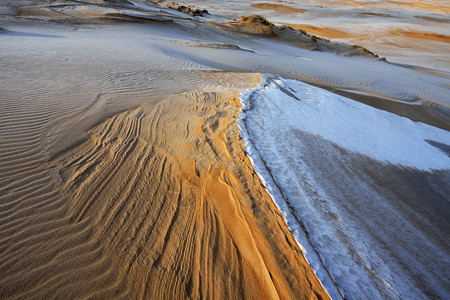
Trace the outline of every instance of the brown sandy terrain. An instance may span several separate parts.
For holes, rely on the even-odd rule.
[[[243,16],[234,22],[230,22],[226,24],[224,24],[225,26],[230,25],[231,28],[239,28],[241,32],[253,34],[262,35],[273,37],[277,36],[273,29],[274,24],[270,22],[262,16],[258,15],[251,15],[249,16]],[[212,23],[215,24],[217,23]]]
[[[404,30],[408,31],[413,28],[423,32],[440,35],[448,35],[448,29],[441,23],[449,23],[450,6],[448,1],[390,1],[386,0],[374,1],[336,0],[323,1],[313,0],[294,0],[290,1],[275,1],[291,8],[305,10],[300,13],[286,12],[278,10],[261,8],[256,12],[274,24],[288,24],[292,27],[298,25],[297,29],[302,29],[312,34],[344,43],[361,46],[392,62],[413,65],[448,72],[450,68],[447,48],[437,40],[429,39],[429,43],[425,44],[422,40],[412,36],[391,34],[391,30]],[[184,5],[195,5],[208,10],[211,14],[224,15],[234,19],[255,13],[254,1],[241,1],[238,6],[231,2],[212,0],[193,1],[183,0]]]
[[[450,43],[450,36],[441,34],[432,33],[416,31],[411,31],[398,29],[396,30],[392,30],[391,33],[395,35],[400,35],[417,38],[429,40],[433,40],[446,43]]]
[[[443,18],[438,18],[426,16],[414,16],[415,18],[424,20],[434,22],[444,23],[448,23],[449,21],[449,19]]]
[[[0,171],[2,175],[1,202],[0,295],[4,298],[14,297],[31,298],[149,298],[171,299],[194,298],[316,298],[323,299],[327,296],[311,269],[277,208],[265,190],[245,153],[236,122],[240,105],[235,88],[257,83],[259,75],[227,74],[206,72],[201,74],[217,91],[202,92],[197,90],[167,97],[153,105],[142,105],[115,115],[91,129],[87,140],[47,161],[40,148],[46,123],[56,114],[52,109],[40,111],[23,109],[19,114],[3,114]],[[54,129],[43,136],[57,134]]]
[[[331,38],[351,38],[355,37],[355,36],[343,31],[337,29],[326,27],[320,27],[307,25],[299,24],[279,23],[291,27],[298,30],[302,30],[322,37]]]
[[[347,2],[358,5],[363,6],[361,5],[365,5],[363,3],[353,0],[347,0]]]
[[[444,6],[434,5],[426,3],[419,2],[399,1],[391,1],[389,0],[386,2],[399,5],[405,5],[410,6],[423,8],[433,10],[437,10],[442,11],[446,13],[450,12],[450,7]]]
[[[252,2],[251,7],[265,9],[278,11],[282,12],[301,13],[305,12],[307,10],[292,7],[280,4],[266,3],[253,3]]]
[[[249,160],[236,123],[240,105],[237,95],[240,91],[256,85],[261,77],[257,74],[192,70],[203,66],[194,62],[204,59],[209,68],[228,70],[242,70],[227,63],[215,65],[214,58],[201,56],[203,50],[233,51],[230,61],[245,60],[256,53],[251,44],[237,45],[256,34],[298,44],[307,49],[328,51],[345,55],[370,55],[366,50],[317,38],[283,26],[277,26],[258,16],[244,17],[240,21],[202,27],[200,21],[173,14],[162,6],[146,14],[124,1],[110,2],[117,6],[92,6],[73,0],[73,6],[65,6],[69,1],[35,1],[52,5],[25,5],[17,8],[23,13],[15,18],[24,26],[9,27],[12,16],[3,17],[1,25],[5,28],[5,49],[18,49],[0,57],[6,71],[1,74],[0,123],[0,298],[46,299],[51,298],[146,298],[169,299],[198,298],[329,299],[317,278]],[[424,111],[422,105],[406,110],[407,105],[385,104],[383,99],[380,106],[411,118],[446,128],[450,124],[438,116],[439,110]],[[179,44],[200,51],[197,57],[181,53]],[[350,96],[375,106],[374,100],[349,92]],[[200,34],[218,34],[210,41],[198,41]],[[39,23],[43,32],[28,32],[27,27]],[[146,28],[137,26],[130,31],[130,22],[152,24]],[[141,32],[152,34],[137,34],[135,40],[127,39],[129,33]],[[77,32],[84,32],[86,38],[77,40]],[[201,33],[190,37],[193,26]],[[120,23],[127,23],[123,26],[96,26]],[[228,34],[221,40],[218,28]],[[68,30],[54,30],[54,23]],[[234,45],[229,37],[237,38]]]
[[[344,56],[365,56],[374,59],[379,59],[378,55],[363,47],[336,42],[331,42],[328,40],[311,34],[305,31],[311,28],[315,28],[319,32],[328,32],[328,34],[343,35],[347,33],[329,28],[329,29],[316,28],[311,26],[295,25],[280,23],[281,25],[276,25],[259,15],[251,15],[249,16],[243,16],[237,20],[220,24],[209,21],[209,24],[222,28],[236,30],[244,34],[259,35],[276,39],[280,41],[287,42],[301,48],[310,50],[319,51],[332,52]]]

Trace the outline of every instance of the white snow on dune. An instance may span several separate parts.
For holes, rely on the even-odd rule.
[[[385,163],[395,164],[423,170],[442,169],[450,168],[450,157],[440,149],[427,142],[432,141],[450,145],[450,132],[378,109],[349,99],[299,81],[275,78],[266,76],[264,84],[257,90],[249,90],[241,95],[244,99],[250,94],[257,97],[258,105],[267,105],[267,109],[276,110],[275,120],[261,120],[261,122],[275,122],[273,127],[284,126],[284,130],[298,130],[317,135],[350,151],[362,154]]]
[[[240,97],[243,106],[239,122],[242,136],[255,168],[275,202],[286,217],[287,223],[297,240],[306,251],[305,255],[324,286],[332,298],[363,299],[417,299],[445,297],[447,293],[449,256],[445,233],[434,225],[435,212],[427,213],[425,207],[444,202],[448,203],[444,192],[431,197],[431,204],[419,201],[429,201],[419,193],[411,196],[415,187],[408,186],[405,192],[396,193],[396,180],[409,180],[417,176],[423,180],[440,172],[450,173],[450,159],[445,152],[450,144],[450,132],[383,111],[304,83],[271,75],[264,75],[259,87],[241,92]],[[374,179],[374,172],[389,177],[394,187],[380,186]],[[418,211],[412,208],[417,197],[419,198]],[[401,189],[405,181],[398,181],[397,187]],[[394,176],[405,176],[400,179]]]

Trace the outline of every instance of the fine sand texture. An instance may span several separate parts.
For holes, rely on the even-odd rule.
[[[0,170],[0,298],[25,299],[71,298],[232,299],[329,299],[328,295],[305,258],[284,217],[265,188],[265,183],[255,171],[237,124],[240,111],[239,93],[259,84],[263,72],[312,83],[386,110],[445,129],[450,129],[448,89],[450,82],[446,73],[425,72],[380,60],[366,49],[318,38],[285,26],[278,26],[257,15],[233,20],[204,13],[204,17],[196,17],[143,0],[129,1],[27,1],[3,1],[9,6],[0,8]],[[311,138],[310,156],[320,152],[320,145]],[[338,187],[340,177],[335,175],[333,183]],[[363,184],[366,177],[358,175]],[[333,153],[338,161],[343,157]]]
[[[426,0],[420,1],[392,1],[386,0],[366,1],[344,0],[299,0],[260,2],[250,0],[234,1],[202,0],[191,1],[185,0],[179,2],[208,10],[211,14],[225,14],[231,18],[238,19],[242,16],[253,14],[261,15],[274,24],[288,24],[293,27],[332,41],[358,45],[368,49],[391,62],[413,65],[447,72],[450,70],[448,44],[443,36],[448,36],[450,19],[450,2]],[[407,32],[412,32],[415,34],[399,34],[400,31]],[[426,33],[419,37],[416,33]]]
[[[323,36],[327,38],[349,38],[353,37],[352,35],[346,32],[337,29],[322,27],[311,26],[309,25],[296,24],[282,23],[283,22],[279,23],[283,25],[289,26],[295,29],[304,31],[309,32],[315,35]]]
[[[3,113],[1,117],[1,184],[0,294],[2,298],[138,298],[181,299],[186,298],[264,298],[328,298],[304,257],[298,245],[289,231],[281,214],[265,190],[245,153],[236,122],[240,104],[235,91],[244,84],[255,85],[260,76],[203,72],[200,76],[209,81],[210,92],[196,90],[168,97],[149,105],[143,105],[114,115],[90,130],[87,140],[47,159],[39,146],[45,136],[58,134],[52,129],[44,135],[45,125],[66,107],[35,110],[32,105],[17,112]]]
[[[391,31],[391,33],[395,35],[401,35],[409,37],[417,38],[427,40],[433,40],[445,43],[450,43],[450,36],[448,35],[432,33],[416,31],[396,30]]]
[[[281,4],[263,3],[253,3],[252,2],[251,7],[279,11],[279,12],[298,13],[302,13],[306,11],[307,10],[303,9],[296,8]]]

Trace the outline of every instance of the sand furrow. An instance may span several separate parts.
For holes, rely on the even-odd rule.
[[[24,162],[37,161],[39,162],[42,157],[42,155],[39,150],[35,150],[34,153],[29,156],[21,157],[16,157],[13,159],[2,158],[0,161],[0,170],[5,170],[10,169],[22,164]]]
[[[3,186],[0,190],[7,186],[7,183],[11,183],[16,180],[21,180],[21,179],[34,174],[41,171],[44,172],[42,169],[39,169],[43,160],[36,160],[38,161],[25,162],[21,161],[19,165],[12,166],[1,171],[4,176],[0,182],[3,182],[2,186]],[[1,199],[1,194],[0,197]]]
[[[7,210],[2,210],[0,217],[3,220],[0,223],[2,225],[9,221],[16,220],[18,216],[32,215],[30,214],[38,209],[41,212],[47,210],[52,209],[55,204],[54,197],[58,196],[58,191],[55,191],[53,187],[46,193],[41,190],[38,190],[34,192],[37,195],[30,194],[24,197],[25,201],[17,201],[16,205],[11,207],[11,209]],[[31,200],[30,198],[35,198]]]
[[[29,218],[35,220],[34,215],[38,214],[41,215],[54,212],[54,211],[62,206],[63,201],[56,199],[58,195],[57,193],[50,193],[41,195],[35,199],[34,203],[24,203],[22,209],[18,209],[15,211],[9,211],[6,217],[1,219],[0,226],[0,230],[4,230],[9,227],[14,227],[10,225],[13,222],[23,222],[23,218]],[[39,198],[46,199],[39,202]],[[24,225],[22,229],[26,227],[25,223],[20,223]]]
[[[42,138],[38,135],[34,135],[36,136],[31,136],[14,139],[5,139],[5,148],[9,148],[9,149],[13,148],[18,147],[28,146],[32,144],[37,144],[41,139]]]
[[[9,139],[12,137],[29,138],[34,137],[42,132],[45,128],[46,127],[42,126],[35,128],[31,128],[27,125],[23,125],[23,127],[19,128],[14,128],[14,130],[8,126],[2,126],[2,130],[1,134],[6,138],[4,139]],[[45,123],[47,122],[42,122]]]
[[[100,97],[80,114],[62,109],[55,112],[44,109],[28,114],[5,130],[5,135],[18,137],[0,149],[0,171],[3,175],[0,198],[0,263],[0,294],[7,297],[38,298],[56,297],[65,298],[149,298],[208,298],[224,296],[228,298],[245,297],[315,297],[315,292],[327,297],[295,243],[284,244],[292,237],[277,209],[262,187],[247,158],[235,122],[240,107],[235,93],[244,80],[257,82],[257,76],[242,74],[230,76],[207,72],[199,77],[203,86],[213,89],[220,85],[219,92],[193,91],[170,97],[151,105],[144,105],[115,114],[90,130],[83,141],[58,152],[49,162],[46,149],[53,149],[46,139],[52,134],[64,134],[58,127],[62,124],[71,128],[69,123],[90,114],[95,105],[103,105],[105,100]],[[20,118],[20,114],[13,111],[9,119]],[[222,92],[225,88],[231,89],[234,93]]]
[[[0,162],[9,161],[11,161],[15,159],[20,159],[20,161],[22,161],[31,157],[36,156],[39,154],[39,150],[34,147],[31,147],[27,149],[17,149],[19,150],[12,152],[14,151],[3,153],[5,152],[0,151],[0,155],[1,159]]]
[[[286,222],[252,165],[236,123],[240,110],[239,93],[261,81],[260,74],[216,71],[226,70],[275,73],[335,89],[344,89],[356,99],[384,106],[385,100],[366,95],[386,96],[388,110],[414,116],[410,120],[445,123],[444,108],[428,107],[429,102],[447,105],[446,74],[435,71],[446,69],[437,65],[423,73],[381,60],[364,48],[326,41],[270,22],[296,22],[282,19],[286,14],[302,13],[306,25],[291,25],[334,38],[368,37],[360,33],[374,24],[364,23],[360,30],[352,25],[364,14],[379,25],[366,40],[376,46],[388,38],[384,54],[398,62],[440,63],[443,45],[449,40],[441,28],[422,27],[426,16],[416,10],[388,12],[401,6],[393,0],[381,15],[381,6],[371,3],[351,16],[347,8],[326,9],[320,5],[253,3],[239,5],[223,18],[212,14],[229,7],[225,1],[201,18],[187,15],[147,1],[56,1],[7,1],[0,9],[0,65],[0,224],[0,298],[53,299],[117,298],[126,299],[280,299],[329,299],[305,258]],[[390,49],[414,46],[419,40],[428,41],[409,54],[404,51],[392,54]],[[383,18],[391,16],[399,23],[391,30]],[[439,11],[439,7],[404,2],[410,7],[417,6]],[[238,11],[247,16],[233,22],[230,16]],[[318,24],[316,16],[325,15],[330,24]],[[443,238],[431,230],[428,234],[441,243]],[[253,14],[270,13],[269,21]],[[401,110],[392,100],[406,101]],[[428,108],[441,116],[428,118]],[[444,197],[448,190],[438,190],[435,194]],[[344,22],[336,27],[332,19]],[[420,269],[432,268],[420,263]],[[437,229],[446,222],[436,222]]]
[[[40,198],[40,197],[45,198],[45,196],[54,192],[58,192],[53,185],[44,185],[42,186],[38,186],[30,193],[23,193],[23,192],[18,195],[12,194],[10,193],[0,196],[0,205],[1,215],[6,215],[10,213],[17,207],[22,207],[22,203],[26,208],[26,206],[34,203],[35,199]]]
[[[30,112],[29,115],[20,113],[15,114],[9,113],[4,117],[0,118],[0,124],[4,130],[12,130],[31,129],[35,129],[46,124],[60,114],[55,113],[52,109],[52,111],[38,112]],[[29,104],[32,105],[32,103]]]
[[[23,142],[20,142],[14,141],[14,143],[7,143],[3,145],[0,147],[0,151],[3,153],[9,154],[13,151],[17,150],[28,149],[33,148],[39,145],[41,141],[41,137],[35,137],[37,138],[30,139]]]
[[[4,186],[0,191],[4,193],[8,193],[17,195],[21,193],[27,193],[31,192],[38,186],[42,184],[51,184],[52,177],[53,175],[45,171],[40,174],[38,172],[42,170],[37,169],[31,175],[24,178],[16,178],[13,182],[9,184]]]

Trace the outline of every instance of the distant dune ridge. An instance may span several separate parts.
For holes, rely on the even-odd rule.
[[[266,9],[272,9],[277,11],[286,12],[292,12],[301,13],[307,11],[305,10],[296,8],[281,4],[261,3],[255,3],[251,4],[252,7]]]
[[[236,19],[243,15],[258,14],[266,18],[274,24],[285,24],[297,29],[301,29],[311,34],[349,44],[356,44],[368,49],[382,57],[386,57],[389,61],[419,66],[448,72],[450,67],[447,42],[443,39],[437,37],[448,35],[449,28],[442,23],[450,23],[450,2],[429,0],[417,1],[402,0],[398,1],[383,0],[371,1],[339,0],[304,0],[274,1],[270,2],[246,0],[240,1],[238,6],[231,1],[209,0],[195,1],[183,0],[182,3],[186,5],[193,5],[203,8],[208,8],[211,13],[220,13]],[[398,31],[427,33],[421,36],[408,34],[399,35]]]

